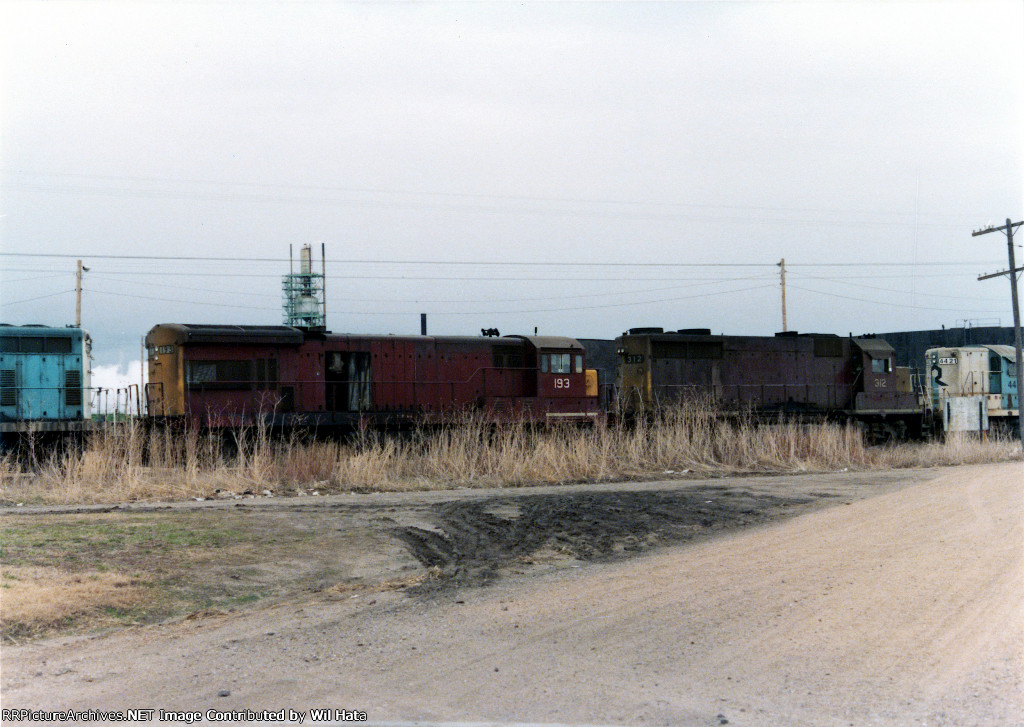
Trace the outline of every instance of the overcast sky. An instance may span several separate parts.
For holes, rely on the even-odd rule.
[[[610,339],[633,326],[710,327],[716,332],[769,335],[782,328],[778,260],[786,258],[789,329],[842,334],[1012,322],[1006,278],[977,282],[977,275],[1007,268],[1006,240],[998,233],[972,239],[971,230],[1024,215],[1024,23],[1021,2],[454,3],[8,2],[0,6],[0,287],[0,321],[64,325],[74,321],[74,259],[85,261],[83,323],[93,334],[98,365],[137,360],[139,338],[158,322],[279,324],[289,245],[326,245],[328,325],[335,332],[419,333],[419,313],[428,312],[431,334],[475,334],[482,327]]]

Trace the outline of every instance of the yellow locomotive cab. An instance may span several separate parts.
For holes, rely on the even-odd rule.
[[[147,335],[145,341],[148,363],[148,382],[146,386],[146,397],[149,415],[160,417],[177,416],[185,414],[184,395],[183,355],[180,343],[180,332],[170,325],[161,325],[153,328]]]

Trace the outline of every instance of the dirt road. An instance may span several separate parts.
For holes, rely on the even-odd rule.
[[[593,533],[570,539],[569,554],[550,541],[508,554],[508,528],[557,514],[558,502],[499,493],[488,501],[478,495],[442,502],[415,523],[395,523],[394,535],[425,565],[448,573],[413,592],[358,588],[337,601],[311,597],[250,611],[127,630],[103,636],[54,639],[3,649],[3,707],[200,710],[333,708],[365,711],[371,722],[403,721],[649,725],[1024,725],[1024,465],[1017,463],[913,473],[866,489],[864,499],[832,482],[774,477],[773,502],[753,508],[765,480],[730,480],[718,491],[676,485],[665,488],[662,516],[649,507],[651,527],[595,539]],[[738,521],[714,537],[672,539],[663,533],[699,531],[701,509],[733,512]],[[629,498],[600,499],[607,487],[597,489],[595,512],[637,507]],[[803,514],[779,521],[757,514],[801,506]],[[807,507],[807,487],[814,487],[833,507]],[[698,512],[697,520],[670,516],[685,507]],[[485,547],[505,555],[473,559]],[[683,544],[651,548],[651,539]],[[611,516],[594,525],[606,530]]]

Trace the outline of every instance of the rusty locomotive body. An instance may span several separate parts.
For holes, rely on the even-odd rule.
[[[246,426],[258,423],[323,429],[369,426],[388,428],[438,421],[466,411],[480,413],[487,421],[595,421],[599,416],[595,371],[586,370],[584,348],[572,338],[539,336],[461,337],[342,335],[283,326],[226,326],[163,324],[154,327],[146,337],[149,377],[145,395],[151,417],[183,420],[202,427]]]
[[[347,335],[282,326],[249,326],[160,324],[147,334],[149,381],[146,387],[147,412],[156,419],[177,419],[202,427],[234,427],[261,423],[284,427],[351,429],[364,426],[391,428],[448,420],[461,413],[476,412],[488,421],[597,422],[609,415],[630,418],[664,405],[702,398],[722,413],[780,414],[853,419],[886,436],[918,436],[924,407],[907,369],[895,367],[892,346],[877,338],[846,338],[825,334],[783,334],[772,337],[712,336],[706,328],[667,333],[659,329],[634,329],[615,340],[615,372],[599,372],[615,380],[613,394],[598,397],[598,371],[587,368],[586,350],[575,338],[547,336],[463,337]]]
[[[923,408],[909,369],[894,366],[893,348],[883,340],[875,338],[844,338],[829,334],[807,334],[785,333],[770,337],[710,335],[710,330],[696,328],[667,333],[661,329],[633,329],[616,339],[617,366],[616,381],[619,409],[630,417],[665,404],[701,398],[723,412],[748,412],[758,415],[786,414],[807,417],[851,419],[862,422],[878,433],[893,436],[916,436],[920,433]]]

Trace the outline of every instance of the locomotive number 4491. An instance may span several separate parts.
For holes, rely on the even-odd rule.
[[[568,389],[570,386],[570,379],[558,377],[554,379],[554,389]]]

